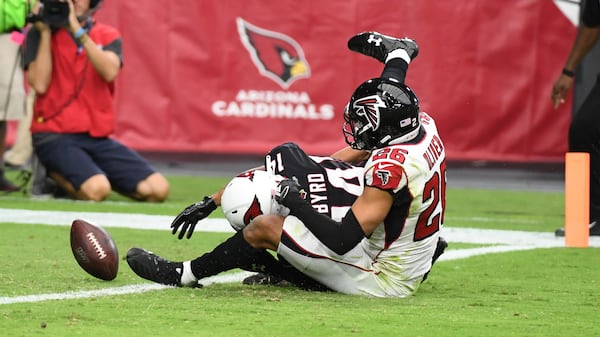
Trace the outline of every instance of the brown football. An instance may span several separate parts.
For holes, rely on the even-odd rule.
[[[119,262],[118,251],[115,243],[109,233],[99,226],[82,219],[77,219],[72,222],[70,234],[70,241],[73,254],[80,267],[88,273],[93,276],[100,279],[109,281],[114,279],[117,275]]]

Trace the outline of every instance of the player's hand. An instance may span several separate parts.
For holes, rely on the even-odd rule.
[[[307,194],[305,191],[297,181],[293,179],[285,179],[278,183],[277,191],[275,196],[275,200],[282,205],[289,208],[291,212],[300,205],[307,203],[306,198]]]
[[[203,200],[187,207],[174,219],[171,225],[173,236],[182,227],[177,238],[181,240],[187,232],[186,238],[189,239],[192,235],[196,225],[199,221],[205,218],[218,207],[212,197],[205,196]]]

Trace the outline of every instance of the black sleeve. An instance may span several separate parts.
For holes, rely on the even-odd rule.
[[[273,149],[267,154],[272,162],[265,162],[266,167],[271,166],[274,173],[290,178],[295,177],[299,179],[309,173],[322,173],[322,168],[305,153],[297,144],[290,142],[279,145]],[[307,186],[303,182],[299,182],[303,186]],[[266,157],[264,161],[268,161]]]
[[[342,222],[338,222],[325,215],[319,213],[307,203],[304,203],[298,207],[290,210],[291,214],[299,218],[304,224],[320,241],[337,254],[342,255],[348,252],[360,242],[365,236],[361,226],[353,213],[351,208],[342,220]]]
[[[27,33],[25,40],[24,48],[23,67],[26,71],[30,63],[35,60],[38,51],[40,39],[40,34],[38,30],[34,28],[30,28]]]
[[[107,45],[103,47],[103,50],[114,52],[119,58],[121,62],[121,67],[123,64],[122,44],[122,42],[121,38],[118,38]]]
[[[582,10],[582,21],[585,26],[591,27],[595,27],[600,26],[600,0],[584,0]]]

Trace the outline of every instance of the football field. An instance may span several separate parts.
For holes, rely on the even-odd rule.
[[[449,243],[449,248],[436,264],[429,278],[414,297],[403,299],[376,299],[330,293],[305,292],[293,288],[242,285],[241,280],[247,273],[237,270],[203,280],[204,288],[184,289],[159,286],[138,278],[122,259],[116,280],[106,282],[87,275],[74,260],[69,243],[69,224],[76,218],[84,218],[103,226],[113,236],[122,258],[130,247],[144,247],[173,260],[190,259],[208,251],[232,233],[219,211],[200,224],[191,240],[179,240],[168,231],[170,221],[183,207],[222,186],[229,179],[224,177],[168,176],[172,186],[172,197],[163,204],[135,203],[116,195],[102,203],[77,202],[64,200],[31,200],[23,195],[0,196],[0,254],[3,262],[0,271],[0,330],[3,336],[99,336],[107,334],[118,336],[375,336],[545,336],[600,335],[596,322],[600,272],[594,266],[598,259],[600,240],[592,237],[589,248],[565,248],[563,239],[554,237],[553,229],[562,226],[564,215],[564,194],[559,191],[528,191],[449,188],[447,195],[446,223],[442,233]]]

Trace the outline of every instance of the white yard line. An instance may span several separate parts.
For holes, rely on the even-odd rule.
[[[440,257],[440,261],[460,259],[478,255],[552,247],[564,247],[564,238],[556,238],[553,233],[547,233],[505,230],[495,230],[451,227],[442,229],[442,236],[451,244],[453,242],[494,245],[494,246],[463,249],[450,249]],[[0,222],[69,226],[74,219],[83,219],[107,228],[115,227],[160,230],[170,230],[169,225],[173,219],[173,216],[115,213],[48,211],[40,211],[16,209],[6,209],[0,208]],[[75,299],[140,293],[170,288],[162,285],[144,283],[140,284],[94,290],[9,297],[0,297],[0,304],[29,303],[51,300]],[[215,232],[234,232],[225,219],[205,219],[196,226],[196,231]],[[219,275],[203,279],[201,284],[206,285],[216,283],[239,282],[252,273],[239,272]],[[590,247],[600,247],[600,237],[590,237]],[[476,217],[477,221],[485,222],[490,219]]]
[[[152,283],[145,283],[132,285],[83,291],[72,291],[61,293],[54,293],[31,295],[11,297],[0,297],[0,305],[20,303],[31,303],[52,300],[59,300],[78,299],[120,295],[137,294],[151,291],[168,289],[173,287]],[[201,284],[208,285],[218,283],[227,283],[240,282],[245,278],[254,273],[247,272],[237,272],[228,274],[214,276],[203,279]]]
[[[0,208],[0,222],[6,222],[28,224],[38,224],[70,226],[74,219],[83,219],[106,228],[114,227],[144,229],[163,230],[170,230],[170,224],[175,216],[148,215],[144,214],[113,213],[87,212],[50,211],[13,209],[6,209]],[[196,228],[197,231],[219,232],[233,232],[233,230],[224,219],[204,219]]]

